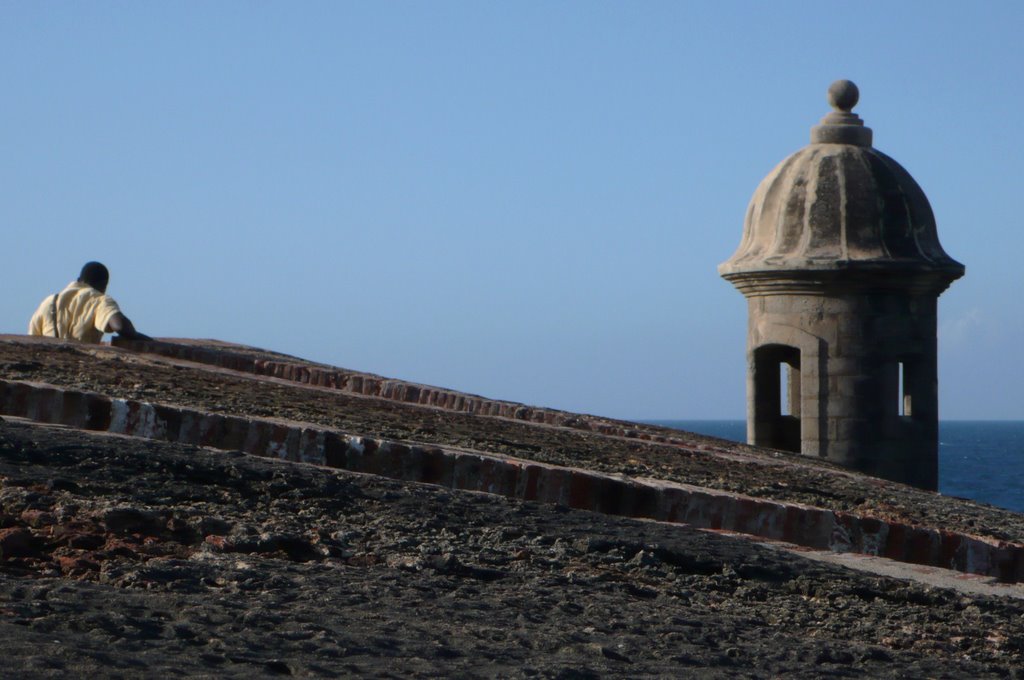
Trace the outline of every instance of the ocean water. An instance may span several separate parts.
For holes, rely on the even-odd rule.
[[[1024,513],[1024,421],[944,421],[940,423],[939,472],[939,492],[945,495],[961,497]],[[667,421],[648,421],[656,424],[737,441],[745,441],[746,433],[745,420]]]

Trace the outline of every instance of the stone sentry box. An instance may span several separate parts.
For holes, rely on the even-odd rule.
[[[741,244],[734,255],[718,269],[748,300],[748,443],[816,456],[873,475],[929,489],[938,488],[937,296],[964,273],[964,266],[947,255],[940,244],[932,210],[922,189],[898,163],[872,147],[872,133],[852,111],[860,95],[854,83],[841,79],[830,86],[827,97],[833,109],[811,132],[811,144],[782,161],[760,184],[748,207]]]

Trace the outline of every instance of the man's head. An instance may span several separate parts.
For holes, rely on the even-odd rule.
[[[105,292],[109,279],[109,273],[106,267],[98,262],[92,261],[85,264],[81,271],[78,281],[86,284],[101,292]]]

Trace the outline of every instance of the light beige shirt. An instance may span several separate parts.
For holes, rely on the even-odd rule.
[[[108,331],[108,324],[112,316],[120,311],[114,299],[84,283],[74,281],[58,294],[56,302],[56,319],[54,319],[54,296],[51,295],[44,299],[31,319],[28,331],[30,335],[78,339],[85,342],[99,343],[104,333]]]

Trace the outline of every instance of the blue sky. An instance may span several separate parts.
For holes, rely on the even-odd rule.
[[[1024,303],[1019,262],[1023,226],[1016,202],[1024,184],[1023,2],[897,2],[130,2],[46,3],[0,1],[0,47],[5,105],[0,110],[0,180],[7,294],[0,301],[0,332],[22,333],[38,301],[71,280],[85,260],[100,259],[112,269],[110,291],[141,330],[155,336],[215,338],[265,347],[354,369],[541,405],[627,418],[743,418],[746,302],[715,270],[738,245],[746,206],[761,177],[808,142],[809,129],[828,111],[824,92],[835,78],[852,78],[862,90],[858,112],[875,134],[875,145],[910,170],[931,199],[945,250],[967,266],[967,275],[940,298],[940,387],[943,418],[1024,418]]]

